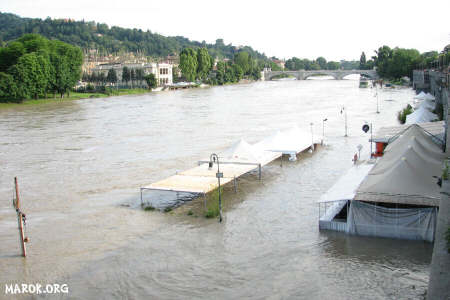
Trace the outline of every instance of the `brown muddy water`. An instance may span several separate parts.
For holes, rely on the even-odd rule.
[[[379,92],[380,114],[376,114],[375,90],[358,88],[358,80],[316,80],[267,82],[101,99],[93,99],[1,109],[0,117],[0,298],[10,298],[5,293],[5,284],[24,283],[55,283],[68,285],[70,294],[13,296],[17,298],[126,299],[234,299],[242,298],[271,299],[421,299],[426,289],[432,249],[429,243],[358,237],[318,230],[318,199],[350,166],[358,144],[363,144],[362,157],[369,155],[368,135],[360,130],[365,121],[373,122],[375,131],[382,126],[397,124],[396,115],[414,96],[412,89],[384,89]],[[242,137],[252,143],[295,124],[308,130],[310,122],[314,123],[314,134],[322,136],[322,121],[328,117],[325,127],[326,145],[312,153],[305,153],[295,162],[274,162],[263,168],[262,182],[253,173],[239,180],[237,194],[230,188],[225,188],[224,199],[224,223],[202,217],[202,199],[196,199],[168,213],[140,209],[139,187],[143,186],[194,166],[196,161],[224,149]],[[27,214],[28,258],[20,258],[16,216],[11,204],[14,176],[18,176],[23,210]],[[173,203],[165,197],[149,193],[144,197],[161,207]],[[349,137],[344,138],[344,118],[339,111],[343,104],[348,111]]]

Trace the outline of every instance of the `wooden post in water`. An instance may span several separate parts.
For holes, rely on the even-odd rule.
[[[23,214],[20,210],[19,190],[18,189],[17,177],[14,178],[15,189],[16,199],[15,204],[15,208],[17,213],[18,221],[18,227],[19,231],[20,243],[22,251],[22,256],[26,258],[26,250],[23,223]]]

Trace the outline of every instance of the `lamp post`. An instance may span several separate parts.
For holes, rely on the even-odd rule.
[[[220,182],[220,178],[223,178],[223,173],[220,172],[219,159],[218,155],[214,153],[210,155],[210,160],[208,169],[212,169],[214,162],[217,162],[217,170],[216,177],[218,180],[218,184],[219,202],[219,222],[222,222],[222,208],[221,197]]]
[[[366,122],[362,127],[362,130],[366,133],[370,130],[371,137],[370,140],[370,157],[368,158],[372,158],[372,147],[373,133],[372,129],[373,127],[371,122],[370,125]]]
[[[348,136],[347,131],[347,109],[346,111],[345,107],[344,105],[341,109],[340,113],[343,114],[341,113],[345,113],[345,137],[347,137]]]
[[[378,93],[378,89],[376,89],[375,95],[377,102],[377,109],[376,113],[380,113],[379,108],[379,104]]]
[[[324,124],[327,120],[327,118],[325,118],[324,120],[323,118],[323,123],[322,130],[323,128],[322,132],[323,130],[322,144],[323,146],[324,138]]]

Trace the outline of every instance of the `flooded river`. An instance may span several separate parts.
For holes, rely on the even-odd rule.
[[[267,82],[99,99],[91,99],[39,105],[27,105],[0,110],[0,298],[5,298],[5,283],[67,283],[71,299],[197,299],[237,299],[241,298],[298,299],[420,299],[426,289],[432,246],[422,242],[358,237],[318,230],[318,199],[350,166],[358,144],[364,145],[360,155],[367,157],[370,149],[369,138],[361,129],[364,122],[373,122],[375,131],[382,126],[397,124],[396,114],[415,95],[411,89],[383,89],[378,92],[380,114],[376,114],[377,104],[374,89],[358,89],[358,80],[319,80]],[[315,135],[322,136],[322,119],[329,119],[325,123],[325,145],[314,152],[302,154],[296,162],[274,162],[263,168],[262,182],[252,173],[239,180],[237,193],[227,186],[224,193],[224,221],[220,224],[214,219],[206,219],[201,215],[202,199],[197,199],[168,213],[141,210],[139,188],[194,166],[196,161],[226,148],[241,138],[251,143],[295,124],[308,130],[312,121]],[[16,216],[12,206],[14,176],[18,176],[23,210],[27,214],[28,258],[20,258]],[[348,110],[348,135],[345,139],[344,115],[339,113],[343,105]],[[186,215],[192,208],[194,215]],[[51,295],[56,298],[68,295]]]

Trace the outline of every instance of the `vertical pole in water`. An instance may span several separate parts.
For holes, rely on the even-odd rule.
[[[258,165],[259,173],[259,180],[261,180],[261,164]]]
[[[140,188],[140,194],[141,208],[143,205],[143,200],[142,195],[143,197],[142,192],[142,188]]]
[[[283,153],[281,153],[280,160],[280,167],[284,166],[283,165],[282,163]]]
[[[220,182],[220,178],[218,178],[218,182],[219,196],[219,222],[222,222],[222,206],[221,197]]]
[[[237,192],[237,184],[236,177],[235,175],[233,180],[234,184],[234,188],[236,194]]]
[[[26,248],[24,239],[23,222],[23,215],[21,211],[20,210],[20,206],[19,193],[18,188],[17,177],[15,177],[14,179],[16,198],[16,203],[15,203],[18,220],[19,235],[20,239],[20,243],[22,251],[22,256],[26,258]]]
[[[369,159],[372,158],[372,143],[373,137],[372,133],[373,133],[372,127],[373,127],[371,122],[370,127],[371,133],[370,148],[370,154]]]
[[[347,123],[347,111],[345,108],[345,137],[347,137],[348,136],[347,129],[348,128]]]

